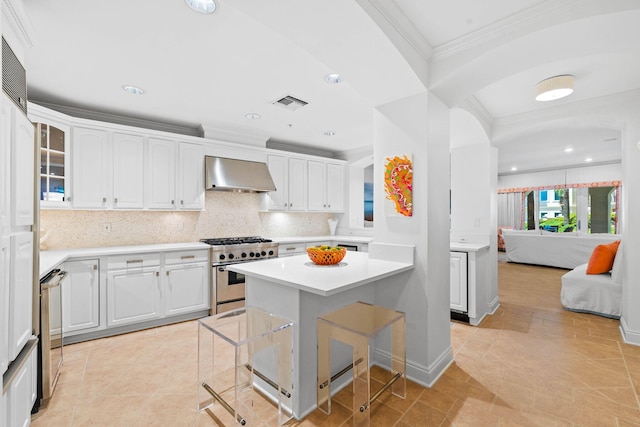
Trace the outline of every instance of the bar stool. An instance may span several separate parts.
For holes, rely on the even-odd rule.
[[[277,421],[280,426],[292,418],[293,399],[292,392],[292,322],[265,312],[255,307],[247,307],[200,319],[198,335],[198,410],[222,408],[232,416],[234,421],[228,421],[244,426],[265,425],[264,409],[273,406],[265,401],[265,397],[276,404]],[[254,412],[259,411],[263,416],[254,421]],[[226,416],[222,410],[214,414],[218,417]],[[257,396],[256,390],[263,396]]]
[[[331,414],[331,384],[340,376],[352,369],[353,373],[353,426],[368,426],[370,422],[370,405],[386,390],[390,387],[393,395],[404,399],[406,395],[405,313],[362,302],[358,302],[318,317],[318,385],[317,402],[318,408],[327,414]],[[376,394],[371,395],[369,367],[370,355],[369,341],[387,326],[391,328],[391,378]],[[331,340],[337,340],[352,347],[352,363],[331,377]]]

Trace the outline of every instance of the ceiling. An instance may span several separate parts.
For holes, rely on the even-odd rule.
[[[589,123],[558,120],[566,113],[591,108],[594,100],[640,89],[640,2],[633,0],[411,0],[218,0],[218,8],[212,16],[193,13],[182,0],[151,0],[92,2],[76,0],[23,0],[32,25],[32,46],[25,55],[31,101],[177,125],[194,134],[203,128],[205,137],[273,144],[281,143],[339,153],[371,147],[373,107],[426,90],[425,86],[451,107],[465,108],[478,118],[492,143],[499,148],[499,172],[508,174],[514,165],[520,171],[581,165],[588,156],[593,164],[620,162],[620,130],[595,120]],[[544,103],[534,101],[535,83],[558,74],[574,74],[576,91],[565,99]],[[272,103],[287,94],[309,103],[293,112]],[[133,95],[121,90],[124,84],[144,88],[145,95]],[[325,75],[336,72],[344,78],[341,84],[325,83]],[[260,115],[258,121],[245,118],[248,112]],[[515,131],[513,123],[525,123]]]

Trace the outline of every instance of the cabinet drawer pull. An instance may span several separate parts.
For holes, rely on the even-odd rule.
[[[118,198],[114,198],[114,203],[118,203]]]
[[[169,276],[170,275],[170,271],[166,271],[166,276]]]
[[[184,204],[184,200],[181,200],[180,204],[181,203],[183,206]]]
[[[195,255],[186,255],[179,257],[183,260],[190,259],[194,259],[195,257]]]
[[[296,247],[289,247],[285,249],[287,251],[296,250]]]
[[[160,273],[159,271],[156,271],[155,274],[157,277],[161,274]]]
[[[136,259],[132,260],[127,260],[126,262],[127,264],[136,263],[143,263],[143,260],[141,259]]]
[[[171,200],[171,204],[174,205],[175,204],[175,200]]]

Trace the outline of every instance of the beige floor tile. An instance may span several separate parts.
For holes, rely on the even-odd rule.
[[[430,389],[407,380],[407,398],[399,399],[386,390],[371,407],[372,425],[386,427],[477,426],[538,426],[542,427],[613,426],[621,427],[640,426],[640,347],[627,345],[621,340],[618,320],[564,310],[560,302],[560,278],[565,270],[500,262],[498,267],[500,307],[477,327],[451,321],[450,328],[454,362]],[[208,411],[197,412],[197,359],[198,329],[196,320],[65,346],[65,363],[54,397],[43,405],[39,413],[33,416],[32,425],[50,427],[119,426],[216,427],[233,425],[233,417],[217,404]],[[292,427],[339,427],[351,424],[351,390],[347,386],[334,397],[332,415],[316,410],[302,420],[292,420],[285,425]],[[275,425],[275,410],[271,403],[256,400],[256,427]],[[385,382],[391,374],[374,366],[371,373],[373,390]],[[216,363],[232,365],[231,357],[221,354],[216,357]]]

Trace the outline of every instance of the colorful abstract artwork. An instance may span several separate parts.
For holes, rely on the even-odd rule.
[[[398,156],[390,157],[386,158],[384,174],[384,187],[387,201],[385,212],[387,216],[397,216],[412,217],[412,160],[410,155],[402,155],[402,157]]]

